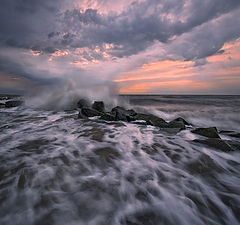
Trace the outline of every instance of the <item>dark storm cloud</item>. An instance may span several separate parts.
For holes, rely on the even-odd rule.
[[[152,44],[155,40],[165,43],[169,41],[174,36],[183,34],[213,19],[240,6],[240,0],[232,0],[228,1],[224,0],[205,0],[201,1],[195,0],[190,1],[178,0],[163,1],[154,0],[137,3],[139,2],[134,3],[126,10],[119,14],[101,14],[96,10],[89,9],[82,11],[75,9],[71,11],[67,10],[63,15],[63,25],[64,31],[76,35],[68,42],[66,37],[63,41],[74,48],[79,47],[88,47],[110,43],[117,45],[116,49],[113,49],[112,54],[119,57],[129,56],[130,55],[135,54],[145,49]],[[199,37],[195,37],[197,41]],[[236,24],[236,30],[237,28],[238,24]]]
[[[66,58],[61,58],[61,63],[51,66],[48,62],[49,56],[60,50],[66,50],[73,61],[78,61],[73,53],[76,48],[81,48],[86,47],[88,50],[82,52],[81,57],[86,60],[92,61],[93,59],[102,60],[103,56],[95,50],[97,45],[102,51],[106,51],[111,57],[122,58],[138,54],[145,50],[157,42],[163,43],[167,50],[166,54],[174,54],[187,60],[194,60],[196,66],[202,65],[206,62],[205,57],[218,53],[222,46],[229,41],[240,37],[239,0],[166,0],[136,1],[125,7],[124,11],[114,12],[110,11],[102,13],[101,10],[90,8],[85,9],[75,8],[73,3],[78,2],[80,6],[82,1],[70,0],[1,0],[0,7],[0,51],[9,51],[7,49],[17,49],[11,57],[5,57],[3,52],[0,55],[0,73],[17,74],[20,76],[35,80],[40,83],[47,82],[45,78],[53,76],[51,71],[63,65]],[[38,60],[32,61],[21,59],[20,51],[30,51],[31,50],[41,53],[41,57],[45,56],[45,70],[39,71],[33,69],[39,65]],[[110,49],[104,49],[104,44],[112,44]],[[29,58],[34,56],[29,54]]]
[[[0,44],[3,46],[7,46],[30,49],[33,45],[41,45],[47,37],[47,34],[52,32],[56,25],[55,17],[58,11],[61,6],[63,1],[59,0],[58,1],[48,0],[10,0],[1,0],[0,15]]]
[[[51,0],[1,0],[0,17],[1,22],[0,27],[0,44],[22,48],[33,48],[47,53],[51,53],[57,49],[84,47],[94,48],[97,44],[100,46],[105,43],[111,43],[116,46],[110,53],[115,56],[122,57],[132,55],[144,50],[156,40],[161,42],[166,43],[177,35],[181,35],[210,20],[239,7],[240,0],[201,0],[192,0],[188,1],[184,0],[155,0],[140,2],[134,2],[124,11],[120,13],[115,13],[101,14],[97,9],[86,9],[85,11],[77,9],[67,10],[63,13],[61,18],[59,18],[60,12],[64,11],[64,4],[65,0],[59,0],[55,1]]]

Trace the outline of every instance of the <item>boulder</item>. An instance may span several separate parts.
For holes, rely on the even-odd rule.
[[[9,101],[5,102],[5,107],[9,108],[14,107],[20,106],[25,102],[18,100],[14,100],[16,101]]]
[[[174,120],[168,123],[168,128],[176,128],[185,129],[185,125],[183,121],[178,121]]]
[[[233,131],[223,131],[225,130],[219,132],[219,133],[224,135],[236,138],[240,138],[240,133]]]
[[[93,109],[99,111],[100,112],[104,112],[105,110],[104,102],[102,101],[94,101],[93,105],[92,106]]]
[[[180,122],[184,124],[185,125],[192,125],[187,122],[187,121],[180,117],[179,117],[175,119],[171,122]]]
[[[218,136],[218,132],[216,128],[217,127],[210,127],[208,128],[198,128],[192,131],[192,133],[193,133],[203,136],[210,138],[220,138],[219,134]]]
[[[239,141],[231,140],[226,140],[225,142],[230,146],[232,150],[240,151],[240,142]]]
[[[114,115],[110,113],[106,113],[104,114],[99,118],[106,121],[115,121],[115,115]]]
[[[85,108],[85,107],[81,109],[81,115],[88,117],[101,116],[103,115],[103,113],[96,110],[89,108]]]
[[[157,126],[162,128],[166,128],[168,127],[168,123],[164,120],[163,119],[151,114],[145,114],[139,113],[133,118],[136,120],[144,120],[150,125]]]
[[[80,108],[84,108],[84,107],[88,108],[90,105],[90,103],[85,99],[80,99],[77,103],[77,107]]]
[[[126,110],[125,108],[118,106],[114,108],[113,108],[111,112],[114,116],[115,114],[115,120],[127,121],[128,122],[136,120],[134,118],[134,117],[137,113],[133,110],[132,109],[130,110]]]
[[[182,128],[161,128],[160,131],[170,134],[176,134],[183,130]]]
[[[210,147],[212,147],[225,152],[229,152],[234,150],[227,142],[221,139],[215,138],[209,138],[204,140],[196,139],[193,141],[199,143],[206,145]]]

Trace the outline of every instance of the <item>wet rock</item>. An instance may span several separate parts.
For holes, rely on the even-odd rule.
[[[183,121],[178,121],[174,120],[168,123],[168,128],[176,128],[185,129],[185,125]]]
[[[18,183],[18,187],[19,189],[23,189],[24,188],[26,183],[26,179],[24,174],[22,174],[19,176]]]
[[[14,107],[21,106],[23,103],[23,101],[15,100],[17,101],[9,101],[5,102],[5,107],[9,108]]]
[[[79,111],[78,118],[79,119],[84,119],[89,118],[87,116],[83,115],[81,111]]]
[[[230,146],[232,150],[240,151],[240,142],[239,141],[229,140],[224,141]]]
[[[216,128],[217,127],[210,127],[208,128],[198,128],[192,131],[192,133],[193,133],[203,136],[210,138],[220,138],[219,134],[218,136],[218,132]]]
[[[157,126],[162,128],[166,128],[168,127],[168,123],[164,120],[163,119],[158,117],[151,114],[145,114],[139,113],[133,118],[136,120],[145,120],[149,125],[152,124],[150,125]]]
[[[119,153],[114,149],[110,147],[106,147],[102,148],[99,148],[94,150],[95,154],[100,156],[104,158],[105,159],[109,159],[111,157],[118,157],[119,155]]]
[[[160,131],[171,134],[176,134],[183,130],[182,128],[161,128]]]
[[[238,138],[240,138],[240,133],[233,131],[221,131],[218,133],[228,136]]]
[[[81,99],[77,102],[77,106],[78,108],[82,108],[86,107],[86,108],[90,107],[90,103],[85,99]]]
[[[114,108],[113,108],[111,112],[111,113],[115,115],[115,120],[127,121],[128,122],[136,120],[134,118],[134,117],[136,114],[137,113],[133,110],[127,110],[122,107],[118,106]]]
[[[85,107],[81,109],[81,115],[88,117],[101,116],[104,114],[96,110],[89,108],[85,108]]]
[[[180,117],[179,117],[175,119],[171,122],[180,122],[184,124],[185,125],[192,125],[187,122],[187,121]]]
[[[94,101],[93,106],[92,104],[92,108],[100,112],[105,112],[105,108],[104,103],[103,101]]]
[[[100,119],[107,121],[115,121],[116,119],[115,120],[115,115],[108,113],[103,114],[100,118]]]
[[[227,142],[221,139],[215,138],[210,138],[208,139],[203,140],[197,139],[195,139],[194,142],[195,142],[207,145],[207,146],[212,147],[225,152],[229,152],[234,150]]]
[[[203,154],[196,160],[187,164],[187,167],[190,172],[194,174],[205,174],[203,175],[211,174],[215,172],[222,172],[222,169],[210,156]]]

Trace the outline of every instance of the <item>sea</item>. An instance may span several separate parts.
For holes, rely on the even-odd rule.
[[[233,225],[240,224],[240,149],[230,152],[226,152],[192,141],[206,138],[190,132],[197,127],[215,127],[219,130],[240,132],[240,96],[166,95],[130,95],[115,96],[113,102],[105,105],[108,110],[120,103],[124,107],[140,112],[150,113],[169,121],[182,116],[190,125],[186,129],[179,132],[167,132],[157,127],[120,121],[112,122],[103,121],[96,117],[85,119],[78,119],[78,110],[70,107],[44,107],[28,97],[18,96],[1,96],[0,104],[10,99],[25,99],[25,104],[21,106],[12,108],[0,107],[0,225],[207,225],[218,225],[222,224]],[[239,138],[225,135],[220,133],[221,139],[239,141]]]

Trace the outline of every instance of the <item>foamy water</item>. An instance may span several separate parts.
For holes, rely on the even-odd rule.
[[[96,118],[88,120],[81,120],[77,119],[78,110],[66,111],[41,110],[24,106],[10,109],[0,108],[0,225],[12,224],[21,225],[30,224],[111,225],[206,224],[227,224],[231,225],[240,224],[240,151],[225,153],[193,142],[192,140],[200,137],[190,132],[191,128],[175,134],[166,133],[154,126],[144,126],[122,122],[109,122],[101,121]],[[195,125],[215,126],[230,130],[239,130],[239,116],[238,101],[234,103],[227,99],[222,106],[217,104],[215,99],[210,105],[201,100],[202,104],[194,104],[195,101],[169,104],[161,99],[157,99],[154,104],[149,99],[145,101],[143,96],[140,103],[134,100],[133,107],[153,112],[167,120],[180,115]]]

